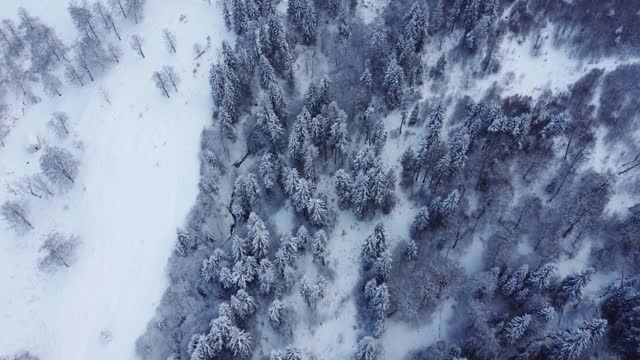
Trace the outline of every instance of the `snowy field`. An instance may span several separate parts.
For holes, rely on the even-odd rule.
[[[0,200],[15,198],[8,186],[23,176],[38,172],[40,152],[29,153],[26,148],[35,139],[69,149],[80,161],[79,173],[72,191],[47,199],[28,198],[30,219],[36,229],[21,237],[3,225],[0,233],[0,355],[27,349],[45,360],[134,359],[134,342],[144,330],[167,284],[164,268],[174,245],[176,227],[181,225],[197,194],[199,137],[202,128],[210,119],[210,97],[208,87],[208,66],[218,54],[221,40],[228,37],[218,8],[200,0],[182,1],[148,0],[144,22],[139,26],[122,25],[123,40],[119,45],[124,53],[121,61],[93,83],[85,87],[65,86],[62,98],[50,99],[43,95],[43,101],[16,116],[15,124],[0,150]],[[44,274],[37,268],[43,236],[54,231],[78,235],[81,242],[76,262],[70,268],[51,274]],[[55,28],[66,43],[74,32],[64,1],[5,0],[0,3],[0,10],[6,17],[16,13],[20,5]],[[182,81],[179,87],[180,93],[167,100],[153,84],[151,74],[165,65],[174,66]],[[63,141],[58,139],[46,125],[53,111],[65,111],[71,120],[72,134]],[[168,54],[160,32],[167,27],[177,36],[177,54]],[[143,37],[146,59],[139,58],[129,47],[128,38],[135,33]],[[204,45],[210,34],[212,48],[196,62],[192,47],[194,40]]]

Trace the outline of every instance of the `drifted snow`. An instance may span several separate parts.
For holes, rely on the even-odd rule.
[[[207,78],[209,65],[217,55],[221,40],[227,37],[219,8],[197,0],[173,2],[149,0],[146,7],[144,23],[137,26],[121,25],[123,41],[119,43],[124,53],[122,60],[94,83],[84,87],[65,86],[63,97],[54,99],[43,97],[43,101],[27,110],[25,116],[17,120],[0,153],[0,200],[12,198],[5,186],[24,175],[38,172],[39,152],[31,154],[26,151],[30,137],[39,136],[49,143],[64,147],[75,153],[81,162],[76,183],[71,192],[46,200],[30,198],[30,215],[36,229],[20,237],[2,223],[0,230],[0,355],[10,354],[22,349],[29,350],[43,360],[134,359],[134,342],[143,332],[168,282],[164,269],[173,248],[176,230],[195,201],[199,171],[198,157],[200,132],[210,117],[210,98]],[[71,268],[52,275],[42,273],[36,268],[43,236],[52,231],[77,234],[83,243],[78,250],[78,260]],[[14,13],[20,4],[63,33],[67,31],[70,20],[66,13],[66,3],[5,0],[0,7],[7,16]],[[174,65],[182,80],[181,93],[166,100],[151,82],[151,73],[165,65]],[[57,139],[45,124],[53,111],[66,111],[72,121],[74,133],[64,141]],[[167,51],[160,32],[165,26],[176,34],[178,53],[171,56]],[[212,36],[212,49],[195,64],[192,47],[194,41],[204,44],[207,34]],[[146,61],[140,58],[128,47],[128,37],[135,33],[143,36]]]

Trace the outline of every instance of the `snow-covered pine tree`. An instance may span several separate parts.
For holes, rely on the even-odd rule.
[[[334,185],[336,193],[338,197],[338,202],[339,206],[343,209],[347,207],[351,204],[352,192],[353,186],[351,176],[346,172],[342,169],[338,169],[334,175]]]
[[[353,184],[351,188],[351,202],[353,206],[354,213],[359,216],[363,216],[368,207],[369,203],[371,199],[371,193],[369,188],[370,180],[369,176],[365,173],[361,171],[357,175]]]
[[[269,294],[273,291],[276,284],[278,280],[275,268],[271,261],[267,259],[262,259],[260,262],[258,274],[259,290],[260,294]]]
[[[245,256],[244,258],[234,264],[232,271],[232,278],[235,283],[237,287],[242,289],[246,288],[249,283],[253,282],[256,276],[258,268],[258,264],[256,260],[253,256]]]
[[[367,108],[371,101],[373,81],[372,75],[368,67],[366,67],[359,80],[359,88],[357,102],[359,108],[363,110]]]
[[[444,26],[446,21],[445,16],[443,2],[442,0],[438,0],[432,7],[429,15],[428,26],[428,32],[432,35],[436,33]]]
[[[405,84],[405,80],[403,70],[399,65],[396,57],[392,55],[389,58],[384,77],[383,86],[384,98],[387,105],[390,109],[394,109],[400,105],[402,101]]]
[[[403,19],[404,29],[403,38],[410,40],[409,44],[411,45],[413,52],[419,53],[423,47],[427,29],[427,12],[424,1],[415,1],[408,12]]]
[[[530,324],[532,319],[531,315],[525,313],[525,314],[512,318],[506,325],[504,330],[505,332],[505,337],[508,343],[515,344],[524,334],[528,328]]]
[[[271,65],[268,59],[263,55],[261,55],[258,62],[258,68],[257,66],[259,80],[261,85],[263,89],[268,89],[272,84],[276,82],[276,77],[274,68]]]
[[[236,316],[240,319],[245,319],[249,317],[254,314],[257,309],[257,305],[254,298],[247,293],[245,289],[239,289],[236,294],[231,296],[230,303],[231,308]]]
[[[416,260],[418,257],[418,248],[416,243],[414,240],[410,240],[406,245],[405,252],[406,257],[410,260]]]
[[[371,59],[371,70],[377,74],[384,72],[385,60],[389,53],[389,45],[387,32],[382,21],[377,21],[374,26],[369,39],[369,59]]]
[[[303,164],[303,174],[305,178],[315,178],[315,161],[319,156],[319,151],[317,147],[311,142],[311,138],[307,138],[303,144],[303,148],[304,150],[302,162]]]
[[[501,291],[504,296],[510,296],[512,295],[524,287],[524,281],[528,273],[529,268],[527,264],[522,264],[517,270],[507,277],[506,281],[501,285]]]
[[[563,305],[571,302],[578,301],[582,298],[584,289],[591,280],[591,276],[595,271],[592,269],[587,269],[580,273],[576,273],[569,275],[564,279],[563,279],[558,288],[556,296],[559,303]]]
[[[447,62],[446,58],[444,54],[442,54],[438,59],[431,71],[431,76],[435,78],[440,78],[444,76],[446,68]]]
[[[290,233],[285,233],[285,234],[281,236],[280,244],[280,248],[282,248],[289,256],[293,256],[298,253],[299,248],[299,244],[297,239]]]
[[[379,257],[386,251],[388,250],[388,246],[386,242],[386,236],[387,238],[386,230],[383,223],[378,223],[375,228],[373,233],[366,238],[361,251],[361,257],[363,264],[366,268],[370,267],[376,260]]]
[[[400,161],[402,169],[401,178],[402,184],[407,185],[411,185],[418,170],[418,160],[416,155],[414,151],[410,146],[403,153]]]
[[[390,273],[392,265],[392,258],[391,253],[388,249],[383,251],[381,255],[376,259],[373,267],[376,276],[380,279],[384,281],[387,279]]]
[[[327,236],[325,231],[321,229],[317,231],[314,235],[312,239],[312,250],[314,261],[320,261],[325,266],[325,258],[327,255],[327,248],[326,248],[328,240],[327,241]]]
[[[259,173],[262,180],[262,183],[266,190],[270,190],[273,189],[277,181],[277,176],[275,166],[273,162],[273,154],[267,153],[262,157],[259,168]]]
[[[555,360],[577,360],[580,356],[589,345],[599,340],[603,334],[608,322],[603,319],[595,319],[594,321],[585,323],[581,325],[576,329],[566,330],[550,335],[551,342],[546,350],[548,359]]]
[[[208,258],[203,261],[201,268],[201,275],[205,282],[210,281],[214,279],[216,275],[220,270],[223,262],[226,257],[226,255],[222,249],[218,248],[213,251],[213,253]]]
[[[304,225],[301,225],[298,229],[298,230],[295,237],[296,238],[296,242],[298,246],[298,250],[303,251],[305,250],[310,243],[310,237],[308,231]]]
[[[304,161],[305,149],[305,145],[312,143],[311,136],[309,130],[312,118],[307,108],[303,108],[297,117],[294,123],[289,136],[288,153],[290,160],[296,162],[300,162]]]
[[[312,82],[304,97],[304,105],[308,110],[312,117],[314,117],[322,111],[323,106],[328,105],[332,101],[331,84],[329,78],[325,75],[318,80]]]
[[[311,0],[293,0],[288,2],[287,12],[288,18],[291,23],[300,35],[303,44],[310,45],[315,42],[318,23],[314,2]]]
[[[313,184],[311,181],[301,178],[297,181],[297,185],[291,197],[292,202],[296,211],[298,212],[302,212],[306,210],[312,195],[313,189]]]
[[[578,326],[579,329],[585,331],[589,332],[591,336],[591,342],[594,342],[598,340],[605,334],[608,323],[606,319],[591,319],[593,320],[584,322]]]
[[[424,206],[420,208],[420,209],[416,215],[411,225],[411,230],[413,237],[417,236],[426,230],[427,230],[430,224],[430,217],[428,207]]]
[[[467,159],[467,153],[470,143],[470,135],[465,129],[461,129],[461,130],[454,133],[449,143],[449,152],[451,159],[451,168],[454,173],[462,169]]]
[[[227,347],[232,351],[235,358],[240,359],[250,359],[252,352],[252,338],[250,334],[239,328],[233,325],[229,333]]]
[[[445,111],[444,105],[440,104],[434,106],[429,116],[426,131],[418,146],[417,155],[421,165],[429,159],[430,152],[440,139],[440,133],[444,119]]]
[[[324,278],[320,277],[314,286],[310,284],[306,277],[303,277],[300,283],[300,293],[302,297],[310,308],[315,308],[319,300],[324,297],[324,291],[327,285],[327,282]]]
[[[437,197],[434,199],[432,201],[429,208],[432,220],[440,222],[446,222],[448,217],[452,215],[456,210],[460,201],[460,195],[457,189],[449,193],[446,198]]]
[[[356,360],[377,360],[380,352],[379,346],[376,341],[376,339],[370,336],[366,336],[359,341],[357,345],[357,348],[355,356]]]
[[[269,247],[269,240],[270,236],[262,219],[256,214],[252,212],[249,216],[248,223],[248,237],[251,244],[251,249],[252,253],[256,259],[260,259],[268,255]]]
[[[367,301],[368,305],[376,319],[385,319],[390,306],[390,296],[388,286],[384,283],[378,284],[376,279],[370,279],[365,285],[364,294]]]
[[[284,304],[280,300],[276,299],[271,303],[268,309],[269,318],[271,323],[272,327],[276,329],[280,327],[283,321],[283,317],[285,309]]]
[[[246,220],[259,200],[260,196],[260,192],[258,182],[254,174],[249,172],[246,176],[239,176],[234,183],[231,205],[231,212],[235,215],[238,220]]]
[[[555,276],[557,268],[555,264],[551,263],[548,263],[543,265],[536,271],[530,274],[529,278],[527,279],[527,283],[533,287],[540,290],[544,290],[548,288],[552,281]]]
[[[235,261],[237,262],[243,259],[244,257],[249,255],[250,249],[250,245],[245,238],[240,237],[236,235],[233,235],[232,239],[232,253]]]
[[[256,112],[256,123],[269,140],[272,148],[276,149],[280,143],[285,131],[282,120],[278,116],[273,107],[273,104],[267,93],[262,92],[259,96],[258,105]]]
[[[323,227],[327,225],[329,220],[328,218],[329,212],[326,202],[322,197],[310,199],[307,204],[307,211],[309,218],[313,225],[319,227]]]

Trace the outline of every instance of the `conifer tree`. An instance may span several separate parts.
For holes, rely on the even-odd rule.
[[[242,359],[250,359],[252,352],[252,339],[250,334],[241,329],[237,327],[233,326],[229,333],[228,347],[232,351],[235,358]]]
[[[388,246],[386,242],[386,236],[387,238],[386,230],[383,223],[378,223],[375,228],[372,234],[371,234],[366,238],[362,248],[361,255],[362,260],[363,264],[366,268],[370,267],[375,261],[378,257],[382,256],[383,253],[388,250]]]
[[[258,259],[265,257],[268,253],[269,249],[269,234],[262,219],[259,216],[252,212],[249,216],[248,223],[248,238],[251,243],[252,255]]]
[[[308,201],[307,206],[307,211],[310,220],[314,225],[318,227],[322,227],[327,225],[329,220],[328,218],[329,212],[327,207],[326,200],[321,197],[319,198],[313,198]]]
[[[334,175],[334,185],[338,199],[338,203],[341,208],[345,208],[351,204],[353,186],[351,176],[342,169],[339,169]]]
[[[254,314],[257,308],[257,305],[254,298],[247,293],[244,289],[239,289],[236,294],[231,296],[230,303],[231,308],[236,316],[240,319],[245,319]]]
[[[568,275],[560,284],[556,295],[559,303],[563,305],[571,302],[578,301],[582,298],[584,289],[591,280],[591,275],[594,273],[594,269],[588,269],[578,273]]]
[[[399,65],[395,56],[390,56],[386,69],[384,77],[383,86],[384,98],[387,105],[390,109],[394,109],[400,105],[402,101],[405,84],[405,80],[403,70]]]
[[[543,265],[537,270],[531,274],[527,280],[528,284],[537,289],[544,290],[548,288],[552,280],[555,275],[557,269],[555,265],[551,263],[548,263]]]
[[[273,189],[276,183],[277,179],[276,171],[273,162],[273,155],[268,153],[262,156],[259,168],[259,172],[261,177],[263,186],[268,190]]]
[[[516,271],[511,274],[504,283],[501,288],[503,295],[510,296],[519,290],[523,288],[525,279],[528,273],[528,265],[526,264],[521,265]]]
[[[357,345],[357,350],[355,356],[356,360],[377,360],[380,352],[379,346],[374,338],[370,336],[366,336],[359,341]]]
[[[411,231],[414,237],[418,235],[425,231],[429,227],[430,221],[430,217],[428,207],[424,206],[419,210],[414,219],[411,226]]]
[[[277,281],[277,276],[276,271],[272,262],[267,259],[262,259],[260,262],[258,274],[259,288],[259,292],[262,294],[269,294],[273,291]]]
[[[283,321],[283,317],[285,309],[284,305],[279,299],[275,299],[269,307],[268,311],[269,317],[271,324],[274,328],[279,328]]]
[[[505,337],[508,343],[515,344],[524,334],[528,328],[532,319],[532,316],[528,314],[523,314],[523,315],[515,317],[509,321],[505,327]]]
[[[312,240],[312,250],[314,261],[320,261],[324,266],[325,262],[325,258],[327,255],[327,236],[324,230],[321,229],[316,232]]]
[[[388,277],[390,273],[392,265],[392,258],[390,250],[386,250],[375,260],[374,267],[374,271],[377,277],[382,280],[385,281]]]

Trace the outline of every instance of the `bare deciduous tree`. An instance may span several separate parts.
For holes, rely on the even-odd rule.
[[[127,14],[125,10],[124,5],[122,0],[109,0],[109,4],[112,9],[118,11],[124,19],[127,19]]]
[[[175,35],[165,28],[163,31],[163,37],[169,52],[171,53],[175,53],[177,52],[176,47],[176,39]]]
[[[55,74],[51,73],[46,73],[42,75],[43,88],[46,94],[51,97],[58,96],[62,96],[60,89],[62,86],[62,82]]]
[[[48,123],[49,127],[51,127],[58,137],[63,138],[70,134],[70,129],[69,118],[67,114],[63,112],[53,112],[52,117]]]
[[[180,79],[175,70],[172,66],[164,66],[162,70],[162,72],[165,76],[166,79],[170,82],[176,93],[178,92],[178,90],[177,86],[180,82]]]
[[[168,93],[166,82],[162,73],[155,71],[157,72],[153,72],[152,79],[157,87],[162,90],[163,94],[168,98],[170,98],[169,91]]]
[[[131,36],[130,45],[132,49],[138,53],[138,55],[142,57],[143,59],[146,58],[144,53],[142,49],[143,39],[138,35],[136,34]]]
[[[65,75],[68,81],[72,83],[77,83],[81,86],[84,86],[84,82],[82,77],[78,72],[75,67],[71,64],[67,64],[65,67]]]
[[[19,233],[24,233],[34,228],[33,224],[28,220],[28,216],[25,202],[13,201],[6,201],[0,209],[0,213],[5,220],[9,225],[12,228]]]
[[[78,169],[78,162],[69,151],[59,147],[51,146],[46,148],[45,152],[40,159],[40,166],[45,176],[53,183],[59,186],[69,186],[73,184],[77,175]]]
[[[131,14],[135,24],[138,24],[142,19],[143,14],[142,13],[145,0],[126,0],[126,6],[128,10],[128,13]]]
[[[39,198],[46,198],[50,197],[54,195],[53,189],[51,187],[50,183],[46,180],[42,174],[35,174],[30,176],[26,176],[17,181],[10,187],[9,191],[18,194],[22,194]]]
[[[94,41],[90,38],[84,37],[81,42],[76,45],[75,52],[76,54],[75,59],[77,66],[87,74],[92,82],[95,81],[95,75],[100,72],[104,71],[106,68],[105,64],[109,59],[109,57],[101,44]]]
[[[102,21],[104,29],[108,32],[114,31],[115,34],[118,40],[122,40],[113,18],[112,15],[107,11],[105,6],[102,1],[97,1],[94,5],[94,10]]]
[[[68,10],[73,22],[77,29],[84,33],[85,36],[89,38],[94,38],[98,42],[102,41],[96,30],[95,21],[93,15],[88,6],[86,0],[79,3],[70,3],[68,9]]]
[[[121,49],[117,46],[113,44],[109,44],[108,48],[108,52],[109,54],[116,63],[119,63],[119,60],[122,55],[122,53]]]
[[[38,265],[41,270],[47,272],[55,272],[62,266],[69,268],[74,260],[75,256],[76,248],[79,243],[77,236],[71,235],[65,235],[58,232],[55,232],[47,235],[45,241],[39,250],[46,253],[45,255],[40,261]]]

